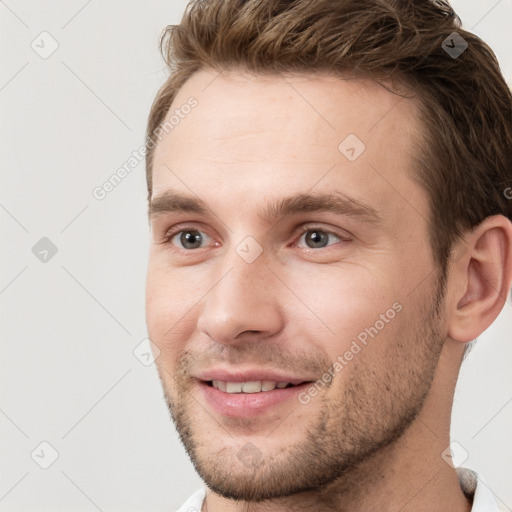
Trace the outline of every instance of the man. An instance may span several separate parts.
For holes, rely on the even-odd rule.
[[[465,348],[495,320],[505,303],[512,279],[512,203],[504,192],[512,183],[512,98],[490,48],[463,29],[447,2],[391,0],[198,0],[191,3],[180,25],[168,28],[161,45],[172,73],[154,100],[148,123],[147,171],[152,239],[147,280],[147,320],[150,338],[159,351],[157,366],[170,411],[186,450],[206,486],[181,507],[181,511],[415,511],[486,512],[499,510],[490,493],[474,473],[446,464],[453,393]]]

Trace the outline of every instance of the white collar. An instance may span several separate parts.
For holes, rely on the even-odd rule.
[[[467,498],[473,503],[471,512],[501,512],[491,491],[480,476],[478,476],[476,472],[467,468],[457,468],[456,470],[461,488]]]
[[[473,470],[466,468],[457,468],[456,470],[461,488],[467,498],[473,503],[471,512],[501,512],[491,491],[479,476]],[[202,507],[203,502],[206,496],[206,489],[200,489],[189,498],[177,512],[200,512]]]

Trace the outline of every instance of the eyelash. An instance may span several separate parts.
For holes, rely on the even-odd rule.
[[[331,235],[339,239],[339,241],[328,245],[325,247],[318,248],[304,247],[308,250],[317,251],[320,249],[325,249],[340,242],[346,242],[351,241],[350,237],[342,235],[316,225],[305,225],[294,232],[294,237],[299,237],[299,242],[303,235],[312,231],[319,231],[328,235]],[[207,234],[196,227],[190,226],[179,226],[167,232],[166,233],[161,243],[167,245],[173,245],[171,242],[176,236],[184,232],[191,231],[196,231],[203,234]],[[186,249],[174,246],[176,250],[187,252],[192,252],[206,247],[202,247],[195,249]],[[295,242],[292,247],[296,247],[298,242]]]

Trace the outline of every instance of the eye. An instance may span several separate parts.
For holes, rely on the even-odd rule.
[[[343,240],[340,236],[328,231],[316,228],[308,228],[301,236],[296,246],[305,247],[300,243],[304,241],[306,247],[314,249],[323,248],[334,243],[339,242]],[[334,238],[334,242],[329,243],[330,239],[332,241]]]
[[[178,232],[174,234],[169,235],[168,239],[169,243],[177,246],[182,249],[191,250],[200,248],[204,247],[204,245],[210,237],[204,233],[198,230],[194,229],[187,229]]]

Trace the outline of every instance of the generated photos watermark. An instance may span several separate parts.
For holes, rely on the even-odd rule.
[[[93,188],[92,195],[96,200],[101,201],[121,183],[146,156],[147,152],[155,147],[158,142],[167,134],[171,132],[185,117],[191,113],[193,109],[197,107],[199,101],[194,97],[189,97],[187,102],[176,108],[171,116],[166,119],[166,121],[158,126],[151,135],[146,138],[146,142],[136,149],[131,154],[121,166],[113,173],[109,177],[104,183]]]
[[[320,378],[309,386],[308,389],[302,392],[298,396],[298,400],[302,405],[306,405],[310,403],[312,397],[316,396],[320,391],[331,383],[336,374],[340,373],[368,344],[369,341],[377,336],[396,316],[396,315],[402,311],[403,307],[399,302],[395,302],[385,313],[379,315],[379,319],[371,326],[366,328],[357,335],[356,339],[352,340],[350,346],[342,355],[338,355],[335,362],[332,365]]]

